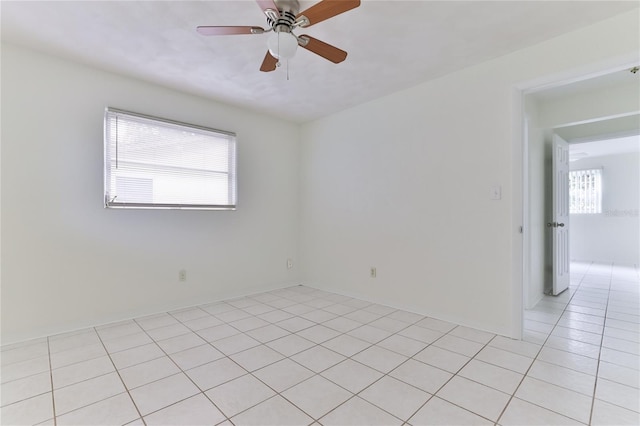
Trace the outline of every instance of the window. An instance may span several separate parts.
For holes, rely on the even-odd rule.
[[[226,209],[235,209],[236,201],[235,134],[107,108],[105,112],[105,124],[104,191],[105,207],[112,208]]]
[[[589,170],[569,171],[570,214],[596,214],[602,212],[602,169],[593,169]]]

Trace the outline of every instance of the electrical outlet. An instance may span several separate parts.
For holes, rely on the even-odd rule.
[[[370,278],[376,278],[377,274],[377,271],[375,267],[371,267],[370,270]]]
[[[292,269],[293,267],[293,261],[290,257],[288,260],[287,258],[287,269]]]
[[[185,269],[181,269],[179,272],[179,281],[181,282],[185,282],[187,279],[187,273]]]

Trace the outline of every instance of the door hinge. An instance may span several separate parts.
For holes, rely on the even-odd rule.
[[[521,233],[522,235],[523,231],[523,226],[520,226],[519,229],[519,233]]]

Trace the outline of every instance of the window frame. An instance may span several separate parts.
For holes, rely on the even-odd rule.
[[[104,144],[103,167],[103,184],[104,208],[131,209],[160,209],[183,210],[236,210],[237,206],[237,137],[236,133],[159,117],[129,111],[106,106],[104,114],[103,140]],[[111,142],[109,124],[113,116],[127,116],[148,121],[155,123],[160,127],[182,128],[188,131],[190,129],[200,133],[204,132],[229,138],[228,143],[229,168],[226,172],[228,181],[227,187],[229,204],[202,204],[180,203],[152,203],[118,202],[109,194],[111,174],[112,153],[109,147]],[[116,145],[116,159],[118,154]]]

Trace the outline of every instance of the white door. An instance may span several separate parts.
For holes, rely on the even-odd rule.
[[[553,199],[552,204],[553,214],[552,221],[546,224],[552,232],[553,248],[553,286],[552,291],[553,295],[558,295],[569,287],[570,258],[569,251],[569,144],[558,135],[553,135],[552,171]]]

